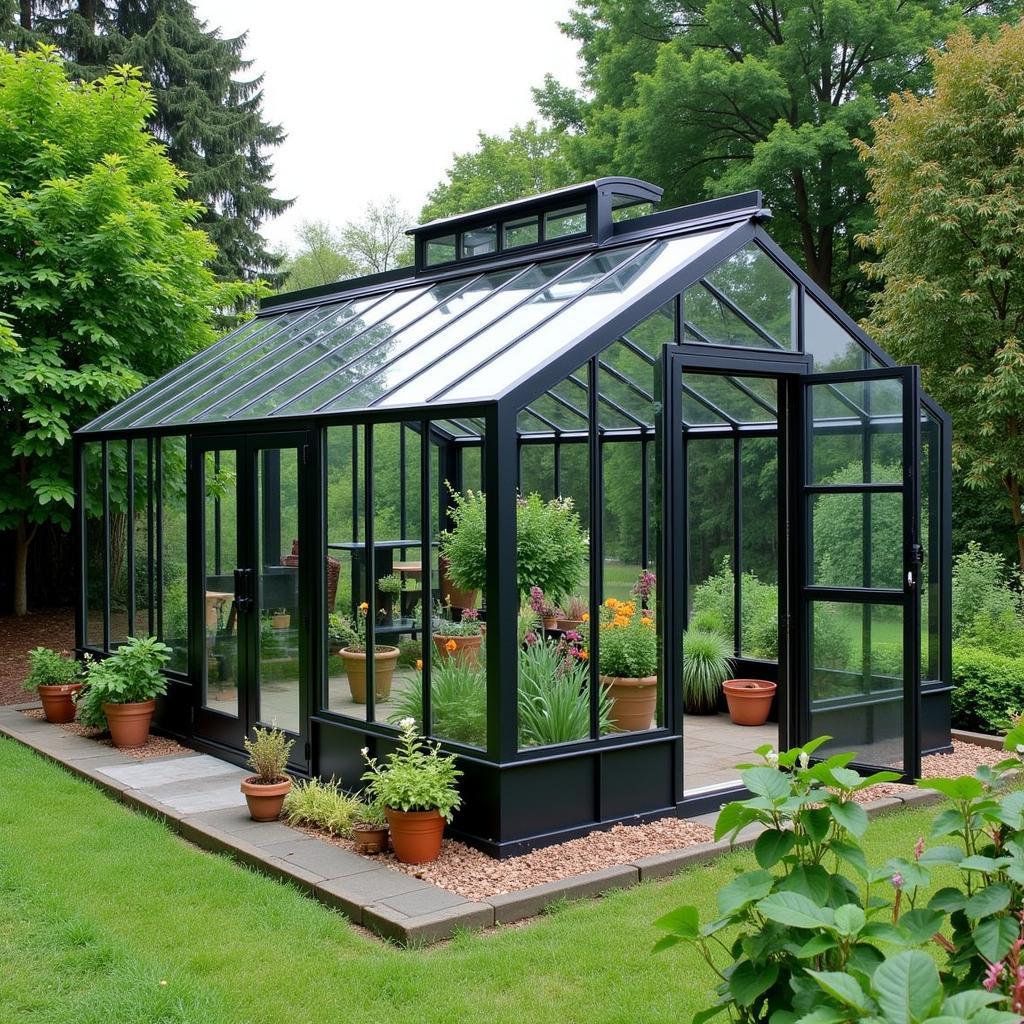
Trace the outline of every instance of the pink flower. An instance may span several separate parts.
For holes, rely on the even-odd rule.
[[[914,849],[914,855],[915,861],[919,861],[924,851],[925,845],[924,837],[923,836],[918,839]]]
[[[904,884],[904,880],[901,874],[897,872],[892,875],[891,879],[891,883],[895,889],[901,889]]]
[[[525,645],[528,647],[535,645],[538,641],[538,636],[533,630],[527,632],[524,638]]]
[[[479,614],[478,610],[474,608],[464,609],[462,613],[462,620],[475,621],[479,619]]]
[[[983,983],[983,987],[990,992],[996,988],[1004,969],[1004,964],[1000,961],[989,965]]]
[[[656,588],[657,581],[655,573],[649,570],[644,570],[640,574],[633,588],[633,593],[641,599],[645,603]]]

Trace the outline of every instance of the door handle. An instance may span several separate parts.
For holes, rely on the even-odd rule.
[[[240,611],[245,611],[251,609],[255,602],[251,590],[251,583],[253,576],[253,569],[234,569],[235,602],[236,608]]]

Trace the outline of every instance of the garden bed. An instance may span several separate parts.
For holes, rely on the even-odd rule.
[[[151,734],[144,746],[136,748],[120,748],[120,752],[137,760],[145,760],[195,753],[192,749],[178,743],[172,739]],[[56,725],[56,727],[74,735],[93,740],[103,746],[114,748],[108,731],[84,726],[77,722],[70,722]],[[22,713],[29,717],[40,720],[45,718],[43,710],[39,708],[25,709]]]
[[[23,617],[7,616],[0,618],[0,705],[17,704],[30,699],[22,688],[22,682],[26,676],[28,652],[37,646],[46,646],[62,650],[72,650],[75,644],[74,623],[74,613],[72,609],[51,609],[31,612]]]

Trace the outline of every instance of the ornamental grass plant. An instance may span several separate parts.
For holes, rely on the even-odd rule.
[[[287,779],[287,762],[295,741],[287,738],[284,732],[274,727],[266,728],[256,726],[253,731],[253,738],[245,737],[244,747],[248,757],[248,764],[253,773],[253,781],[258,785],[271,785]]]

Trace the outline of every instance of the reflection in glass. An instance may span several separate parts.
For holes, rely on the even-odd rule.
[[[108,441],[107,445],[109,501],[108,509],[110,610],[109,639],[111,648],[115,647],[131,635],[129,602],[128,547],[130,522],[129,518],[128,441]]]
[[[804,300],[804,350],[813,357],[813,372],[831,372],[860,369],[869,366],[867,351],[855,337],[847,331],[812,297],[805,293]]]
[[[496,252],[497,248],[497,225],[491,225],[484,227],[464,232],[462,236],[462,258],[470,258]]]
[[[456,236],[452,234],[428,240],[426,244],[426,265],[431,266],[453,261],[456,257]]]
[[[525,245],[536,244],[539,240],[539,227],[538,218],[535,216],[507,222],[503,226],[503,243],[505,250]]]
[[[85,512],[85,558],[84,562],[86,606],[85,641],[87,646],[100,650],[104,649],[105,583],[105,548],[103,506],[103,473],[102,442],[92,442],[83,447],[84,471],[83,489]]]
[[[544,216],[544,225],[545,241],[585,232],[587,228],[587,217],[585,205],[568,209],[548,212]]]

